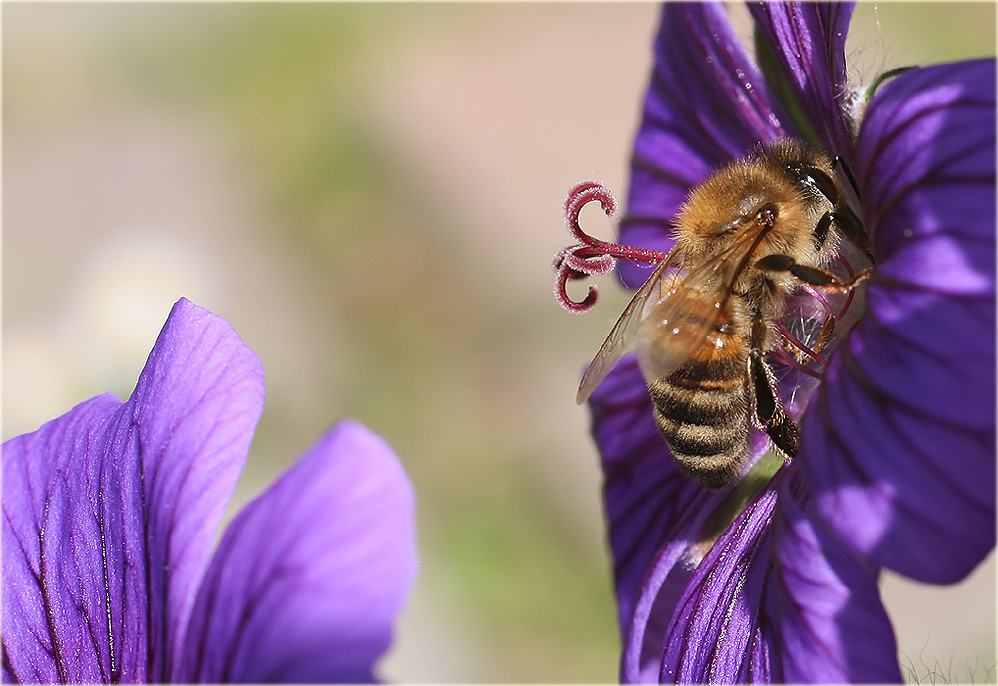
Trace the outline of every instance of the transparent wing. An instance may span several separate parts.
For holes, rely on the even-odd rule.
[[[641,320],[640,316],[646,309],[645,305],[653,295],[660,294],[661,290],[657,287],[663,276],[670,268],[675,267],[679,257],[678,251],[674,248],[636,292],[623,311],[584,374],[577,392],[576,400],[578,404],[584,403],[612,369],[623,354],[634,345]]]
[[[739,276],[748,264],[764,233],[759,231],[746,231],[729,247],[703,264],[691,270],[686,278],[675,283],[655,306],[650,309],[639,325],[636,338],[639,363],[646,380],[658,380],[666,377],[686,362],[710,339],[720,346],[725,339],[716,337],[722,330],[728,299]]]

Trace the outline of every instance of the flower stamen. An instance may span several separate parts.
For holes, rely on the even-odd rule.
[[[565,202],[565,218],[569,231],[578,242],[561,250],[554,256],[553,266],[557,273],[554,290],[556,299],[566,310],[576,313],[586,312],[594,306],[598,297],[598,288],[590,284],[586,297],[580,301],[573,300],[567,293],[566,287],[569,280],[579,280],[591,276],[606,275],[615,269],[617,258],[657,264],[667,257],[666,253],[603,241],[587,234],[581,228],[579,219],[582,208],[591,202],[598,201],[608,217],[612,217],[618,205],[610,190],[599,182],[588,180],[579,183],[570,190]]]
[[[792,366],[819,379],[821,375],[806,366],[805,360],[809,358],[813,362],[823,366],[827,364],[827,360],[815,349],[802,342],[782,321],[777,321],[777,328],[787,343],[800,352],[800,356],[790,353],[785,347],[777,349],[778,357]]]

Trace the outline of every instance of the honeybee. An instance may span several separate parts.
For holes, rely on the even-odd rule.
[[[869,275],[868,271],[842,278],[828,271],[844,236],[873,260],[864,230],[836,180],[832,162],[822,153],[798,141],[784,139],[719,169],[692,191],[676,218],[674,247],[629,302],[584,375],[576,399],[581,405],[633,343],[654,405],[655,420],[682,471],[706,487],[721,488],[737,477],[747,460],[752,427],[766,432],[773,445],[789,460],[797,453],[800,431],[784,410],[770,358],[782,349],[799,358],[819,352],[834,328],[834,317],[826,317],[810,347],[797,341],[796,349],[778,324],[795,292],[804,287],[816,291],[849,292]]]

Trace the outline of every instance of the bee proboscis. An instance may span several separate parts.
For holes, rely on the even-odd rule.
[[[773,445],[789,459],[796,455],[799,439],[798,428],[784,411],[770,359],[776,352],[817,358],[831,334],[836,318],[830,314],[821,325],[812,348],[796,341],[780,323],[791,297],[802,288],[849,293],[869,275],[867,271],[841,278],[828,269],[837,258],[842,237],[850,241],[872,260],[865,232],[836,181],[832,162],[823,154],[801,142],[784,139],[718,170],[692,190],[676,219],[674,247],[633,296],[587,370],[578,389],[577,400],[584,403],[628,348],[636,345],[638,361],[655,407],[655,419],[681,470],[705,486],[719,489],[737,477],[747,460],[752,427],[766,431]]]

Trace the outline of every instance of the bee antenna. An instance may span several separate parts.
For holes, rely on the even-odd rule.
[[[858,199],[862,197],[856,180],[849,166],[841,156],[837,155],[832,160],[832,168],[834,170],[841,166],[842,169]]]

